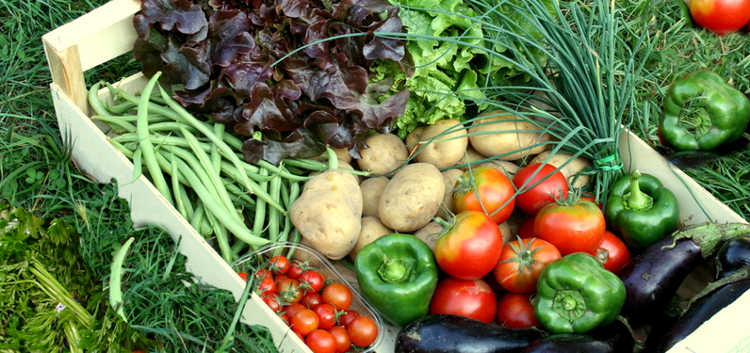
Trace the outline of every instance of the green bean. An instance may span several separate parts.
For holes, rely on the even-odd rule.
[[[290,173],[283,168],[278,167],[264,160],[260,160],[258,163],[259,166],[267,169],[273,173],[293,181],[305,181],[310,179],[310,177],[306,176],[295,175]]]
[[[130,102],[122,102],[122,103],[112,106],[107,105],[105,108],[112,114],[119,115],[121,115],[127,112],[132,110],[138,106]],[[111,95],[114,99],[117,95],[112,94],[112,90]]]
[[[108,114],[104,115],[98,115],[92,116],[92,119],[96,119],[109,122],[105,119],[116,119],[120,121],[125,121],[131,123],[137,122],[137,115],[128,114],[122,115],[115,115]],[[149,114],[149,122],[154,123],[160,122],[175,121],[168,118],[163,115],[153,112]],[[135,132],[135,129],[131,130]]]
[[[139,178],[142,174],[142,150],[140,149],[136,149],[131,159],[134,166],[133,175],[133,181]]]
[[[269,239],[273,241],[277,241],[279,234],[280,221],[279,220],[280,214],[277,210],[273,209],[268,209],[268,227]],[[281,177],[277,176],[270,181],[269,192],[274,200],[280,200],[281,187],[282,181]]]
[[[114,254],[110,269],[109,288],[109,301],[112,308],[115,309],[117,314],[122,318],[124,322],[128,322],[124,312],[122,296],[122,288],[121,284],[122,278],[123,265],[129,249],[135,239],[131,237],[126,240],[126,241]]]
[[[223,206],[207,189],[193,171],[186,163],[179,158],[175,158],[180,173],[187,179],[194,190],[205,206],[207,212],[210,212],[239,239],[246,242],[254,248],[267,244],[269,241],[254,234],[247,228],[243,222],[237,222],[235,218],[228,215],[231,210],[225,210]],[[232,211],[236,216],[236,211]]]
[[[235,258],[241,257],[239,255],[239,253],[246,247],[246,243],[239,241],[238,241],[234,243],[232,247],[232,253],[234,257]]]
[[[329,167],[324,163],[317,161],[306,159],[288,158],[283,160],[283,163],[287,165],[307,170],[314,171],[325,171]]]
[[[187,142],[184,138],[173,136],[157,134],[152,134],[151,139],[153,144],[157,144],[177,146],[182,147],[189,147]],[[138,140],[137,134],[131,133],[126,133],[114,137],[110,139],[120,143],[137,142]]]
[[[262,199],[258,198],[256,202],[255,214],[253,222],[253,230],[255,234],[261,234],[265,223],[266,211],[266,201]],[[265,193],[266,186],[270,183],[268,182],[264,182],[260,184],[261,191],[262,189]],[[260,172],[261,176],[268,174],[268,170],[262,168]]]
[[[111,139],[109,139],[109,143],[117,150],[122,153],[127,157],[131,159],[135,158],[134,157],[134,152],[130,149],[127,148],[115,140]]]
[[[161,170],[158,165],[153,146],[150,140],[148,128],[148,98],[153,90],[161,73],[157,72],[149,81],[144,90],[138,106],[138,112],[137,131],[139,139],[139,146],[142,151],[143,157],[143,161],[146,166],[152,180],[157,189],[172,204],[172,197]]]
[[[204,207],[202,203],[198,202],[198,203],[193,214],[193,218],[189,220],[194,229],[200,234],[205,236],[208,232],[205,231],[204,222],[204,218],[205,214]]]
[[[292,238],[289,242],[297,244],[300,240],[300,235],[299,231],[295,228],[292,232]],[[292,258],[295,250],[295,247],[291,247],[288,252],[286,257],[290,259]]]
[[[289,210],[289,187],[286,182],[281,184],[281,190],[280,195],[282,204],[286,207],[287,210]]]
[[[177,169],[177,164],[173,161],[171,164],[171,178],[173,193],[175,197],[176,207],[181,215],[182,214],[185,219],[191,219],[191,214],[188,213],[186,208],[185,203],[190,203],[186,196],[180,188],[181,184],[180,183],[179,173]]]
[[[213,214],[210,211],[206,213],[208,221],[212,228],[217,240],[218,245],[222,258],[228,263],[233,263],[233,255],[228,241],[228,236],[225,229],[217,220]]]
[[[91,117],[91,120],[101,121],[109,124],[111,128],[118,127],[128,132],[136,132],[136,126],[129,122],[125,120],[118,117],[106,115],[95,115]]]
[[[216,176],[219,177],[219,172],[221,168],[221,156],[219,152],[218,148],[215,144],[210,147],[210,149],[212,164],[214,168],[217,173]],[[218,123],[214,125],[214,132],[219,138],[223,138],[225,126],[226,125]]]
[[[89,104],[97,115],[109,115],[104,105],[101,101],[98,96],[98,91],[103,81],[100,81],[91,86],[88,92],[88,98]]]

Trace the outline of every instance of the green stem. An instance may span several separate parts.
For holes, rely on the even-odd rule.
[[[378,269],[378,273],[380,277],[384,282],[389,283],[399,283],[405,281],[409,276],[411,269],[409,264],[404,261],[400,259],[391,259],[389,258],[384,261]]]
[[[653,199],[648,195],[641,191],[639,185],[639,178],[641,174],[638,170],[631,173],[630,181],[629,192],[627,196],[627,207],[634,210],[645,210],[651,208],[653,204]]]

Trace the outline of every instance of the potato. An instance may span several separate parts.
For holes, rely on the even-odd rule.
[[[512,180],[517,171],[521,168],[514,163],[509,161],[496,160],[491,161],[479,164],[478,167],[488,167],[495,168],[502,171],[510,180]]]
[[[463,157],[462,158],[457,164],[461,164],[461,165],[469,163],[487,158],[487,157],[484,156],[480,154],[470,146],[468,146]],[[467,167],[464,166],[460,168],[466,171]],[[474,167],[474,165],[471,166]]]
[[[445,188],[445,192],[442,203],[440,208],[439,213],[441,217],[448,217],[451,213],[455,212],[453,200],[453,190],[457,182],[463,173],[460,169],[451,169],[443,172],[442,174]]]
[[[406,136],[405,143],[408,151],[410,155],[420,147],[419,143],[422,138],[422,134],[424,133],[425,127],[417,127],[411,132]]]
[[[501,233],[503,240],[503,244],[504,244],[511,240],[515,239],[515,235],[518,233],[513,233],[510,226],[507,221],[502,223],[498,226],[498,227],[501,232]]]
[[[473,125],[469,130],[471,146],[484,156],[493,156],[513,152],[550,139],[548,135],[531,132],[504,132],[490,133],[496,131],[529,130],[539,130],[540,128],[526,121],[513,121],[520,118],[503,111],[497,111],[486,113],[481,115],[491,115],[506,114],[501,116],[494,116],[475,121]],[[528,155],[533,155],[542,152],[546,146],[541,145],[531,149],[517,152],[501,157],[502,160],[517,160]]]
[[[391,134],[374,134],[367,138],[365,142],[368,147],[360,151],[361,158],[357,160],[360,170],[367,171],[377,174],[385,174],[392,171],[408,159],[408,153],[405,144],[398,136]]]
[[[360,184],[363,200],[363,216],[371,216],[378,217],[378,203],[384,189],[389,180],[387,177],[373,177],[363,180]]]
[[[429,247],[434,251],[435,245],[437,241],[440,237],[445,231],[442,225],[436,222],[430,222],[425,226],[414,233],[414,235],[424,242]]]
[[[384,225],[398,232],[410,232],[423,227],[435,216],[443,200],[445,189],[442,173],[433,165],[428,163],[414,163],[400,169],[387,184],[379,201],[378,216]]]
[[[580,174],[573,180],[575,174],[590,166],[590,163],[587,159],[578,157],[559,170],[564,175],[572,187],[579,188],[587,185],[590,179],[589,175]],[[572,155],[559,152],[549,158],[551,151],[545,151],[533,158],[529,164],[540,163],[544,163],[546,158],[550,159],[545,163],[558,167],[562,165],[572,157]]]
[[[377,217],[366,216],[361,219],[361,229],[357,243],[350,253],[349,255],[353,261],[354,260],[359,251],[367,245],[385,235],[392,233],[392,231],[383,225]]]
[[[468,145],[467,133],[463,125],[457,126],[460,122],[454,119],[439,120],[434,124],[426,127],[420,138],[424,140],[437,137],[432,141],[427,143],[422,151],[417,154],[416,159],[419,162],[431,163],[440,169],[454,165],[461,160]],[[450,129],[454,132],[436,137]]]
[[[348,172],[340,170],[331,170],[318,175],[307,181],[300,196],[290,207],[289,214],[292,222],[299,231],[304,239],[314,248],[329,258],[335,260],[343,258],[354,248],[360,233],[363,201],[357,178]]]

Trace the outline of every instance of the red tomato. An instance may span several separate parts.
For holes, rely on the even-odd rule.
[[[530,295],[526,294],[507,293],[501,297],[498,304],[497,323],[507,328],[520,329],[534,327],[541,327],[534,313],[534,308],[530,302]]]
[[[370,317],[364,316],[359,316],[353,320],[347,328],[347,332],[351,341],[355,346],[362,347],[367,347],[373,343],[377,337],[378,333],[378,328],[375,322]]]
[[[595,251],[599,245],[606,229],[604,214],[594,203],[584,200],[580,200],[570,205],[554,203],[546,206],[539,212],[535,219],[535,230],[539,237],[555,245],[563,256],[576,252],[588,252]]]
[[[305,341],[306,345],[310,348],[313,353],[336,353],[336,341],[333,335],[329,332],[325,330],[317,329],[310,333],[306,336]]]
[[[693,20],[702,27],[722,35],[738,30],[750,21],[750,0],[689,0],[688,5]]]
[[[348,287],[340,283],[334,283],[325,287],[322,293],[322,298],[323,302],[333,305],[337,309],[341,310],[348,309],[352,302],[353,297],[351,292]]]
[[[247,273],[245,272],[239,272],[238,275],[245,281],[247,281]]]
[[[288,315],[289,318],[293,317],[298,311],[306,309],[308,309],[301,304],[297,303],[293,303],[288,305],[283,308],[284,312]]]
[[[290,264],[288,259],[285,256],[279,255],[271,258],[270,261],[271,270],[275,273],[286,274],[290,268]]]
[[[449,231],[439,238],[435,246],[434,252],[437,263],[442,270],[456,278],[469,280],[482,278],[492,270],[499,260],[503,242],[502,235],[497,225],[488,217],[484,213],[475,211],[464,211],[455,216],[453,225]]]
[[[319,292],[323,288],[325,284],[325,276],[320,273],[316,271],[311,270],[307,270],[302,273],[298,279],[302,285],[304,289],[311,289],[315,292]]]
[[[613,273],[618,274],[623,268],[629,264],[631,260],[629,250],[622,240],[614,234],[606,230],[605,233],[597,250],[589,253],[598,258],[605,268]]]
[[[320,294],[315,292],[308,292],[301,298],[301,303],[305,306],[309,308],[312,308],[317,305],[322,303],[322,299]]]
[[[319,321],[319,327],[323,329],[328,329],[332,327],[336,324],[336,309],[332,305],[328,304],[320,304],[311,309],[318,315]]]
[[[257,293],[276,292],[277,290],[277,285],[272,275],[264,275],[261,279],[260,277],[256,285]]]
[[[511,182],[503,172],[497,169],[489,167],[479,167],[470,171],[466,171],[459,180],[456,187],[453,192],[453,201],[456,212],[460,212],[468,210],[483,212],[485,211],[495,223],[499,224],[505,222],[513,212],[515,205],[515,199],[513,198],[515,191]]]
[[[342,325],[347,326],[357,317],[359,316],[358,312],[354,310],[345,310],[345,313],[339,317],[339,321]]]
[[[523,239],[536,237],[537,235],[534,230],[534,223],[535,219],[533,218],[526,218],[528,219],[524,220],[519,229],[519,238],[525,238]]]
[[[279,316],[282,319],[286,325],[289,325],[290,323],[289,315],[286,313],[284,313]]]
[[[533,239],[522,239],[508,242],[503,247],[501,258],[494,270],[494,276],[497,282],[505,289],[510,292],[517,293],[530,293],[535,291],[537,280],[545,266],[549,263],[561,258],[561,254],[554,245],[541,239],[531,238]]]
[[[532,175],[542,163],[536,163],[527,166],[519,170],[514,177],[513,182],[517,189],[524,188],[524,191],[516,197],[517,207],[526,213],[532,215],[536,215],[539,210],[549,203],[554,202],[556,198],[566,198],[569,188],[566,179],[560,171],[555,171],[556,168],[552,165],[544,164],[539,172],[532,179]],[[549,177],[535,186],[531,186],[548,176]]]
[[[302,290],[298,281],[294,279],[288,278],[283,278],[276,283],[278,292],[283,300],[289,303],[296,303],[300,301],[303,295]]]
[[[289,269],[286,274],[289,278],[296,279],[308,268],[307,264],[296,260],[290,265]]]
[[[333,335],[336,345],[336,353],[343,353],[347,352],[350,348],[351,344],[351,339],[350,341],[349,335],[346,328],[342,326],[335,326],[328,331]]]
[[[439,282],[430,304],[430,314],[448,314],[466,317],[488,323],[493,321],[495,317],[497,306],[497,300],[494,293],[487,283],[482,280],[463,280],[452,278],[445,278]]]
[[[308,334],[318,328],[319,323],[319,319],[317,315],[311,310],[307,309],[302,309],[295,313],[291,318],[291,327],[300,332],[304,337]]]

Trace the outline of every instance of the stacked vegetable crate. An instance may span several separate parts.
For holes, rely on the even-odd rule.
[[[87,88],[83,73],[116,57],[131,52],[136,36],[132,23],[133,15],[140,10],[140,0],[113,0],[105,5],[47,34],[42,38],[53,79],[51,90],[61,133],[70,135],[73,139],[73,156],[78,167],[96,181],[107,182],[114,178],[118,183],[120,196],[129,201],[132,209],[132,219],[137,224],[151,224],[163,227],[174,237],[181,239],[180,251],[187,256],[189,270],[208,284],[231,291],[238,299],[245,283],[233,270],[156,189],[143,175],[133,181],[133,164],[108,143],[104,128],[91,121],[86,97]],[[620,138],[619,152],[626,170],[636,169],[654,175],[668,185],[675,194],[680,205],[681,221],[687,225],[706,221],[727,222],[747,222],[630,132],[625,130]],[[254,294],[243,312],[243,321],[249,324],[259,324],[268,327],[281,351],[309,351],[305,344]],[[116,85],[130,93],[138,93],[147,82],[142,73],[121,80]],[[395,335],[393,328],[389,328],[383,341],[374,349],[378,352],[392,352]],[[750,312],[750,298],[746,295],[726,310],[736,315],[738,311]],[[703,332],[699,330],[685,341],[701,341]],[[100,99],[109,99],[109,92],[105,89],[100,92]],[[682,290],[695,291],[701,287],[692,287],[688,284]],[[729,326],[725,321],[708,325]],[[717,314],[717,320],[731,320]],[[672,351],[681,349],[679,344]]]

